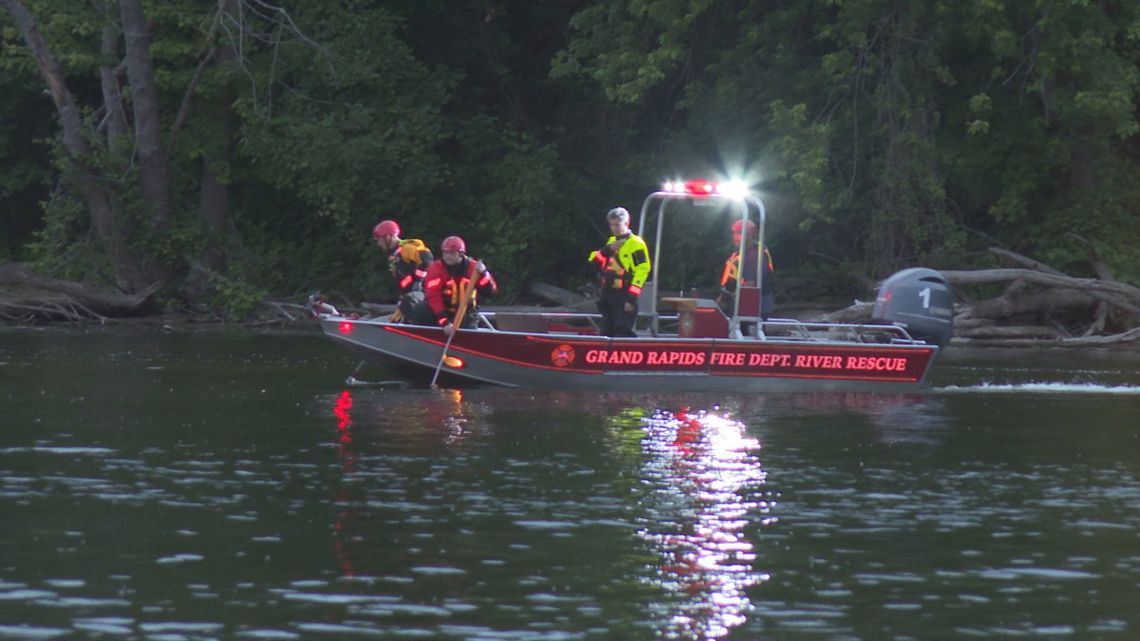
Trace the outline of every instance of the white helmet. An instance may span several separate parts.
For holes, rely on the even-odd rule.
[[[630,217],[628,210],[623,207],[618,206],[611,209],[607,214],[607,220],[613,221],[614,220],[620,220],[624,223],[629,223]]]

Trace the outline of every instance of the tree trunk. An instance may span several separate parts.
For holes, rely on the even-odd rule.
[[[227,184],[219,176],[218,169],[229,165],[231,158],[231,142],[235,128],[231,94],[226,84],[222,89],[215,103],[222,125],[222,139],[215,148],[206,152],[203,157],[200,196],[200,215],[211,236],[210,243],[202,257],[202,262],[212,270],[223,272],[226,264],[225,240],[229,232],[229,205]],[[236,52],[229,39],[221,39],[214,59],[219,66],[228,66],[236,59]],[[222,0],[219,10],[219,19],[236,18],[237,8],[236,0]]]
[[[124,145],[129,133],[126,117],[123,107],[121,92],[115,68],[109,65],[110,61],[119,60],[119,44],[120,32],[115,25],[106,25],[103,30],[100,54],[104,62],[100,67],[100,77],[104,106],[106,111],[107,147],[113,154]]]
[[[161,122],[157,87],[154,78],[149,48],[150,40],[140,0],[119,0],[123,27],[127,73],[131,88],[136,145],[139,163],[140,192],[151,217],[147,222],[151,229],[160,234],[167,232],[170,212],[170,182],[167,156],[161,144]],[[168,267],[151,258],[147,267],[160,279],[166,280],[170,273]]]

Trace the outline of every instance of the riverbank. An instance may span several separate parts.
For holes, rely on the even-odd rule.
[[[229,320],[212,313],[181,312],[117,318],[52,320],[36,319],[32,322],[0,321],[0,329],[91,332],[96,331],[137,331],[165,333],[230,332],[289,334],[320,334],[320,328],[306,306],[287,303],[274,303],[264,306],[257,314],[240,321]],[[992,351],[1009,350],[1016,353],[1029,349],[1051,349],[1108,352],[1116,351],[1140,352],[1140,328],[1117,335],[1047,339],[978,338],[955,335],[950,342],[948,351],[982,349]],[[503,313],[538,312],[582,312],[581,308],[516,306],[485,306],[485,311]],[[386,316],[394,310],[394,305],[365,303],[359,308],[345,311],[363,316]],[[819,315],[809,312],[792,317],[804,321],[819,320]]]

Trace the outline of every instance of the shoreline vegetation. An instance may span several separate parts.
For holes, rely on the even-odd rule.
[[[992,347],[1140,347],[1140,288],[1114,280],[1105,268],[1098,269],[1099,278],[1074,278],[1033,259],[999,248],[989,249],[994,256],[1015,266],[973,270],[940,270],[955,289],[955,328],[951,346]],[[215,325],[230,327],[292,329],[314,326],[310,304],[284,300],[260,300],[255,312],[237,322],[205,309],[161,310],[154,300],[162,285],[158,282],[134,294],[113,293],[79,283],[42,276],[20,262],[0,266],[0,321],[10,325],[77,324],[118,324],[178,331],[194,326]],[[549,284],[533,283],[528,290],[541,305],[484,306],[487,311],[547,311],[592,312],[593,298]],[[855,301],[848,307],[825,313],[817,306],[789,302],[777,303],[776,316],[806,321],[855,323],[871,321],[874,301]],[[378,316],[390,314],[395,305],[335,300],[331,301],[345,313]]]
[[[383,219],[403,225],[401,238],[433,245],[455,233],[494,269],[502,288],[489,305],[592,306],[535,292],[542,282],[589,297],[587,252],[610,235],[604,213],[619,205],[665,221],[643,202],[671,182],[695,196],[659,227],[667,243],[655,257],[655,290],[715,297],[730,244],[733,207],[705,197],[727,180],[758,200],[746,212],[775,256],[775,315],[802,320],[868,319],[875,281],[912,266],[941,270],[957,290],[957,343],[976,345],[1122,345],[1140,341],[1140,47],[1140,3],[976,2],[647,2],[628,0],[331,3],[307,1],[0,0],[0,323],[130,323],[304,326],[308,296],[319,291],[340,309],[367,312],[361,300],[393,301],[395,288],[370,231]]]

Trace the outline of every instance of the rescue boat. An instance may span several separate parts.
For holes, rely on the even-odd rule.
[[[947,280],[935,270],[920,267],[898,271],[878,287],[872,321],[865,323],[824,323],[763,316],[760,303],[764,298],[761,260],[754,279],[739,279],[727,313],[716,300],[694,296],[658,296],[663,225],[677,204],[717,204],[756,226],[756,238],[741,237],[740,255],[744,255],[745,243],[755,242],[761,256],[766,215],[763,202],[740,183],[691,180],[670,182],[648,196],[641,206],[638,234],[644,238],[650,221],[654,223],[653,272],[639,300],[637,337],[615,338],[598,335],[599,314],[560,312],[479,312],[477,329],[459,329],[449,344],[441,328],[389,322],[386,318],[357,318],[342,314],[325,302],[314,307],[325,335],[363,358],[414,382],[426,383],[438,376],[442,385],[487,384],[538,389],[656,392],[877,391],[894,394],[923,388],[940,351],[948,344],[953,328],[953,294]]]

